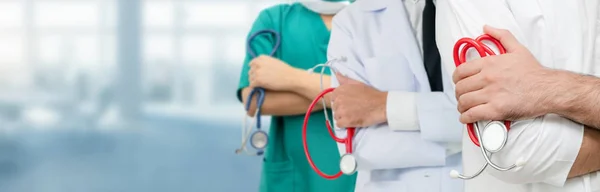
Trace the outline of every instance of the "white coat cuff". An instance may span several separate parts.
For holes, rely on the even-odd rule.
[[[388,124],[391,130],[398,131],[416,131],[420,130],[418,122],[417,108],[416,103],[416,93],[410,92],[392,91],[388,92],[386,110],[387,114],[387,118]]]

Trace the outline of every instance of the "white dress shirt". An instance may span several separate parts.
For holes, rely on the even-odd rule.
[[[436,29],[440,29],[437,34],[438,46],[447,74],[451,75],[455,68],[452,53],[455,42],[462,37],[474,38],[482,34],[484,24],[511,31],[521,43],[527,47],[543,66],[589,74],[598,74],[600,62],[600,41],[598,27],[598,8],[599,4],[597,0],[445,0],[438,0]],[[465,192],[472,192],[593,192],[600,191],[600,174],[594,173],[567,180],[567,176],[576,158],[582,142],[583,125],[551,113],[531,120],[513,122],[506,147],[500,152],[494,154],[492,160],[503,166],[513,164],[519,158],[525,158],[528,162],[523,168],[516,171],[500,172],[490,167],[479,177],[465,182]],[[485,162],[479,150],[465,133],[463,139],[463,163],[466,174],[471,175],[481,167]],[[479,57],[472,54],[469,58]]]

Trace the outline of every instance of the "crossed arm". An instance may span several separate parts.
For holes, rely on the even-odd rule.
[[[522,117],[514,116],[518,118],[523,118],[537,110],[541,109],[541,113],[549,114],[550,113],[558,114],[562,116],[585,125],[583,140],[577,157],[567,177],[571,178],[583,175],[600,170],[600,129],[600,98],[600,78],[591,76],[577,74],[571,72],[558,70],[542,69],[551,75],[547,77],[532,77],[535,78],[543,78],[554,77],[557,85],[550,89],[542,89],[531,91],[531,93],[539,93],[536,97],[540,98],[542,108],[534,109],[523,108]]]
[[[542,66],[529,50],[537,53],[540,61],[552,63],[551,59],[543,57],[543,52],[548,51],[540,38],[544,35],[532,35],[527,32],[537,32],[542,33],[546,30],[542,25],[521,27],[516,20],[528,18],[516,18],[503,1],[438,1],[438,6],[445,6],[438,9],[438,21],[437,28],[446,28],[445,33],[438,33],[438,42],[444,62],[447,66],[450,74],[454,73],[454,81],[456,85],[456,95],[462,123],[469,123],[485,120],[501,120],[506,119],[515,121],[509,135],[510,145],[493,159],[512,163],[521,155],[525,155],[532,159],[520,172],[494,172],[490,174],[505,182],[522,184],[541,182],[561,187],[567,178],[572,178],[600,170],[600,135],[596,129],[589,127],[599,127],[600,101],[600,79],[559,70],[549,69]],[[494,25],[508,30],[501,30],[488,27],[484,31],[502,42],[508,53],[504,55],[472,60],[453,70],[452,55],[453,43],[462,37],[475,37],[482,34],[481,28],[486,24]],[[525,42],[538,46],[533,49],[518,42]]]
[[[587,125],[585,131],[582,144],[576,160],[569,174],[569,178],[576,177],[600,170],[600,131],[598,130],[600,127],[600,78],[591,76],[583,75],[565,71],[550,71],[556,79],[559,85],[552,89],[540,90],[547,98],[543,102],[545,113],[555,113],[573,120],[582,124]]]
[[[309,106],[315,97],[321,92],[320,83],[320,75],[316,74],[310,74],[307,72],[296,79],[289,90],[296,90],[294,91],[288,91],[266,90],[264,102],[261,109],[262,115],[272,115],[279,116],[298,115],[305,114],[307,111]],[[241,98],[245,106],[249,102],[251,102],[249,110],[246,113],[251,116],[255,115],[257,100],[254,96],[252,101],[248,101],[248,97],[253,88],[254,87],[247,87],[242,89],[241,94]],[[325,75],[323,84],[328,88],[330,84],[330,77]],[[318,111],[323,109],[322,105],[318,104],[313,108],[313,112]],[[329,96],[325,95],[325,99],[328,101]],[[329,108],[330,102],[326,102]]]

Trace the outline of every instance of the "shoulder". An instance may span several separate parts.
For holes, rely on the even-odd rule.
[[[291,3],[293,4],[286,3],[281,3],[283,4],[279,4],[268,7],[264,9],[260,12],[258,17],[257,20],[264,21],[269,21],[275,23],[280,23],[292,14],[296,14],[306,12],[305,7],[304,9],[300,3]]]
[[[336,14],[333,20],[334,24],[340,26],[344,26],[348,28],[359,26],[367,22],[373,21],[379,19],[373,15],[384,13],[386,13],[382,11],[391,6],[402,6],[402,1],[399,2],[391,0],[359,0],[349,5],[343,10]]]

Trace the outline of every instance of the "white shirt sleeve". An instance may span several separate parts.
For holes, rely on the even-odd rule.
[[[523,158],[528,162],[521,170],[502,172],[488,168],[487,172],[498,179],[508,183],[521,184],[542,182],[556,186],[563,186],[577,155],[582,141],[583,131],[583,126],[556,115],[549,114],[532,120],[513,122],[509,135],[507,146],[500,153],[495,153],[492,159],[500,165],[509,165],[515,163],[518,158]],[[506,29],[513,33],[520,42],[530,49],[530,50],[542,64],[552,67],[552,63],[544,63],[551,60],[547,53],[552,50],[543,44],[548,40],[546,24],[550,21],[545,21],[543,17],[539,18],[526,18],[541,10],[536,1],[514,1],[510,3],[520,3],[519,7],[515,6],[504,0],[437,0],[437,19],[436,26],[438,30],[437,37],[438,46],[447,74],[452,74],[455,68],[452,53],[455,41],[463,37],[475,38],[483,33],[483,28],[485,24],[498,28]],[[463,152],[466,158],[477,158]],[[472,143],[464,143],[468,145]]]

